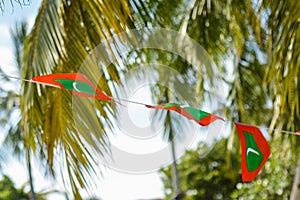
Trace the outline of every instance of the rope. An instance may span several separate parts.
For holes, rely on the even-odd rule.
[[[0,76],[12,79],[21,80],[28,82],[35,83],[35,81],[21,78],[7,75],[3,74],[0,74]]]

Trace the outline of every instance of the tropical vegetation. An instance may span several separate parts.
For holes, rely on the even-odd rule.
[[[119,40],[113,40],[112,36],[130,29],[145,27],[151,31],[151,27],[169,28],[188,35],[204,47],[216,65],[220,74],[211,73],[209,68],[195,69],[192,65],[175,55],[158,50],[148,51],[137,51],[137,55],[146,55],[146,59],[141,59],[146,63],[153,60],[170,66],[182,74],[184,78],[193,76],[191,84],[194,96],[201,97],[208,93],[207,85],[213,85],[214,76],[220,77],[229,89],[223,106],[220,110],[228,119],[250,124],[267,126],[270,134],[269,142],[272,149],[280,149],[280,151],[274,151],[260,177],[253,182],[246,184],[236,183],[237,190],[230,194],[221,193],[222,197],[230,196],[236,198],[263,198],[275,191],[273,198],[288,198],[290,195],[293,177],[298,156],[298,137],[282,134],[281,130],[296,131],[300,129],[300,86],[299,82],[300,72],[300,40],[300,2],[295,0],[286,1],[272,0],[257,1],[249,0],[242,1],[234,0],[177,0],[173,1],[113,0],[108,1],[92,0],[88,1],[62,0],[43,0],[33,28],[26,37],[21,62],[22,78],[29,79],[37,75],[57,73],[77,72],[79,69],[94,82],[98,82],[98,87],[110,96],[118,80],[134,65],[140,64],[136,56],[136,64],[129,64],[124,57],[117,60]],[[115,116],[113,104],[85,99],[77,101],[67,93],[51,88],[25,82],[22,85],[20,98],[21,120],[20,127],[24,148],[40,157],[47,167],[47,171],[54,176],[62,172],[67,172],[66,180],[72,191],[75,199],[81,199],[81,187],[92,191],[94,176],[97,176],[97,164],[92,152],[102,153],[109,151],[108,128],[113,129],[111,118]],[[92,56],[92,50],[101,43],[105,48],[103,54],[117,61],[107,67]],[[172,89],[171,84],[168,89],[158,88],[152,97],[158,102],[173,101],[177,98],[168,91]],[[162,120],[165,122],[165,137],[172,143],[176,124],[168,113]],[[231,134],[222,153],[233,150],[239,143],[235,134]],[[126,46],[133,46],[135,41],[125,37],[121,41]],[[199,177],[193,172],[189,179],[203,181],[208,177]],[[203,190],[186,182],[186,186],[201,193]],[[225,165],[235,166],[235,159],[229,157]],[[2,112],[6,112],[6,107],[1,105]],[[191,163],[188,169],[197,167]],[[193,55],[193,50],[189,48],[188,52]],[[100,78],[96,74],[106,74]],[[210,154],[210,158],[219,159]],[[227,173],[219,175],[225,178]],[[77,108],[74,114],[73,105]],[[82,68],[82,65],[92,66]],[[4,3],[0,1],[0,8]],[[214,174],[208,178],[215,178]],[[238,181],[232,177],[233,182]],[[91,59],[85,60],[90,55]],[[183,157],[180,162],[185,162]],[[224,144],[223,140],[219,143]]]

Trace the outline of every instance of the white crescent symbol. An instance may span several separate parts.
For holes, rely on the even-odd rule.
[[[81,91],[77,89],[79,88],[76,87],[77,82],[74,81],[73,84],[72,84],[74,89],[78,92],[79,92]]]
[[[247,148],[247,153],[246,151],[247,157],[250,152],[255,154],[260,155],[257,151],[252,148],[248,147],[250,148]]]

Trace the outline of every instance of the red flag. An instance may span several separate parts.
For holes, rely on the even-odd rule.
[[[165,103],[167,104],[163,104],[156,106],[146,105],[146,107],[150,108],[168,110],[172,110],[178,113],[191,120],[193,120],[203,126],[206,126],[218,119],[221,120],[225,121],[224,119],[218,116],[214,115],[210,113],[205,112],[201,110],[196,109],[191,107],[183,107],[179,104],[175,103]]]
[[[36,76],[32,79],[33,81],[38,83],[55,87],[58,87],[79,96],[85,97],[89,97],[98,99],[103,100],[109,100],[109,101],[113,100],[113,99],[105,94],[101,91],[89,80],[83,74],[77,73],[71,73],[69,74],[53,74],[41,76]]]
[[[268,144],[266,140],[261,132],[258,127],[243,124],[239,123],[235,123],[236,128],[239,135],[242,149],[242,179],[245,183],[246,182],[253,180],[257,175],[269,157],[270,155],[270,149]]]

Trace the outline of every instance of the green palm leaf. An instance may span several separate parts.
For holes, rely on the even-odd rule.
[[[22,88],[24,92],[21,101],[23,138],[27,147],[31,148],[35,151],[39,149],[42,156],[47,161],[50,172],[55,176],[55,170],[61,163],[57,162],[56,156],[63,158],[68,176],[64,176],[71,186],[75,199],[81,199],[79,188],[92,188],[89,184],[97,175],[95,167],[97,163],[94,155],[89,152],[95,151],[101,154],[108,150],[105,125],[101,119],[107,120],[109,126],[109,117],[112,113],[112,106],[106,102],[95,102],[91,99],[73,98],[69,93],[55,88],[43,87],[30,83],[24,83]],[[22,73],[23,78],[30,79],[34,76],[53,73],[76,72],[87,57],[96,46],[102,43],[107,46],[108,52],[103,52],[112,55],[111,43],[103,42],[114,33],[122,32],[131,25],[131,18],[129,5],[126,0],[120,1],[116,0],[104,3],[100,0],[80,1],[73,1],[43,0],[34,27],[26,41],[23,59],[24,67]],[[95,68],[100,74],[104,69],[91,59],[94,68],[88,68],[83,73],[95,83],[100,78],[95,76]],[[108,94],[112,94],[105,77],[101,77],[99,88],[103,90]],[[111,81],[118,80],[118,74],[113,65],[108,71]],[[100,116],[95,113],[99,112]]]

